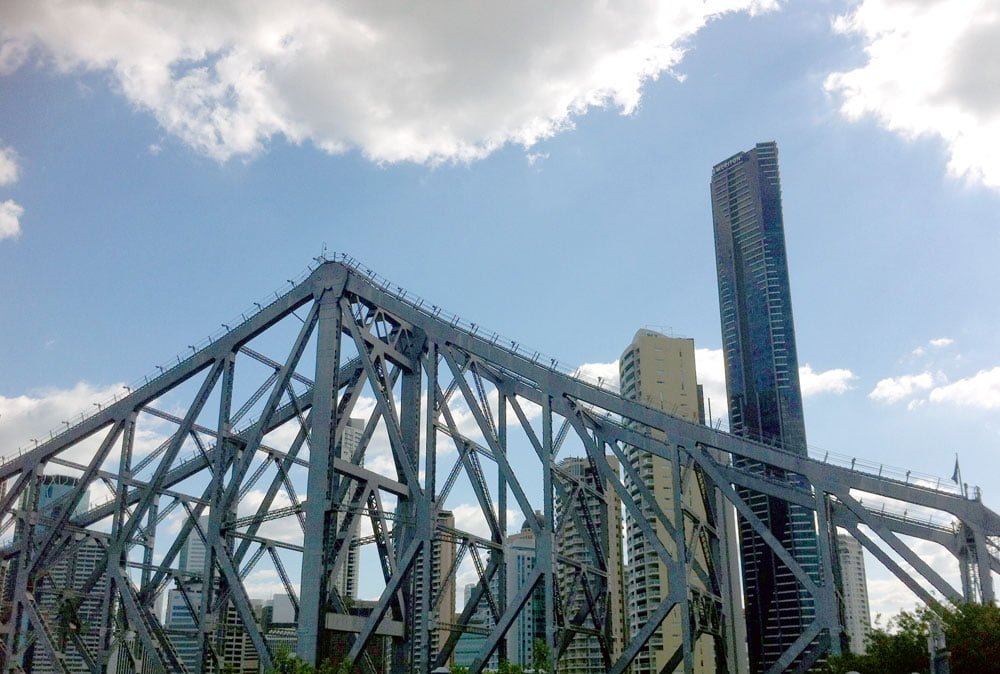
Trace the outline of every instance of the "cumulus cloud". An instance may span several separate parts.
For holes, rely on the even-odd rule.
[[[983,370],[972,376],[958,380],[952,383],[934,388],[929,395],[929,400],[934,403],[943,403],[983,409],[1000,409],[1000,366],[989,370]]]
[[[943,348],[950,345],[954,343],[954,339],[947,337],[940,337],[942,338],[931,339],[929,342],[930,346],[937,348]]]
[[[0,73],[13,71],[35,54],[61,71],[109,71],[129,101],[154,115],[161,126],[200,152],[219,160],[256,153],[272,138],[281,137],[295,143],[310,141],[329,153],[357,148],[374,161],[466,161],[480,158],[509,142],[528,146],[572,126],[573,118],[593,107],[613,107],[627,114],[637,109],[643,84],[663,73],[675,74],[687,40],[713,19],[733,11],[759,12],[777,7],[775,0],[721,0],[706,5],[702,0],[603,2],[429,4],[416,7],[403,2],[339,4],[308,0],[200,3],[174,2],[11,0],[0,7]]]
[[[586,363],[581,365],[572,372],[573,376],[586,381],[603,385],[609,388],[617,390],[620,386],[619,375],[619,364],[617,360],[605,363]]]
[[[862,38],[868,61],[858,69],[830,74],[824,86],[839,98],[842,114],[851,119],[873,116],[882,126],[907,138],[936,137],[944,141],[950,155],[948,172],[1000,190],[1000,155],[994,149],[1000,145],[1000,9],[994,0],[939,0],[935,2],[918,2],[911,0],[862,0],[853,11],[835,20],[835,30]]]
[[[0,147],[0,186],[6,186],[14,183],[18,180],[19,174],[19,166],[17,160],[17,156],[13,149],[9,147]]]
[[[12,397],[0,396],[0,455],[8,455],[19,447],[26,449],[33,447],[31,438],[48,439],[50,431],[57,431],[64,428],[63,421],[79,420],[80,413],[90,414],[96,410],[91,404],[98,401],[103,402],[122,392],[121,383],[105,387],[97,387],[85,382],[81,382],[68,389],[45,389],[29,394]]]
[[[726,389],[724,357],[722,349],[697,348],[695,352],[696,367],[698,382],[702,385],[706,404],[706,416],[710,401],[713,418],[725,420],[728,424],[728,407]]]
[[[8,199],[0,203],[0,240],[11,238],[18,238],[21,233],[21,227],[20,220],[25,209],[13,200]]]
[[[917,374],[886,378],[879,380],[875,387],[867,396],[873,400],[888,403],[894,403],[923,391],[929,390],[934,384],[934,376],[929,372],[924,372]]]
[[[836,368],[824,371],[814,371],[808,363],[799,368],[800,385],[802,396],[807,397],[825,393],[842,394],[851,388],[851,382],[858,378],[850,369]]]

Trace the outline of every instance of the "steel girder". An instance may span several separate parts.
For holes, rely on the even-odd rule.
[[[584,643],[608,672],[623,673],[668,615],[677,615],[683,635],[664,671],[692,671],[695,641],[711,637],[719,671],[735,671],[732,600],[722,511],[735,508],[816,600],[816,617],[771,671],[807,666],[827,649],[838,652],[841,631],[831,540],[820,535],[821,578],[812,578],[756,517],[734,487],[745,487],[814,510],[820,533],[845,528],[919,596],[933,604],[927,585],[949,600],[993,601],[991,537],[1000,536],[1000,517],[978,499],[818,462],[682,420],[555,369],[555,364],[451,318],[347,259],[323,262],[304,280],[215,341],[51,440],[0,465],[2,553],[7,565],[0,657],[5,671],[17,671],[33,653],[44,651],[65,670],[104,671],[113,657],[143,662],[154,671],[219,671],[233,615],[266,669],[273,656],[246,586],[262,563],[279,578],[297,613],[299,655],[314,662],[330,656],[350,658],[362,671],[425,672],[448,661],[463,633],[484,636],[471,670],[478,673],[495,653],[512,658],[511,628],[530,614],[554,661],[569,656]],[[634,635],[615,617],[610,598],[621,579],[621,533],[605,514],[613,501],[634,518],[667,576],[658,606]],[[74,593],[104,592],[104,616],[84,638],[53,623]],[[628,451],[647,452],[671,462],[673,501],[658,501],[628,461]],[[934,540],[960,559],[963,587],[954,589],[898,535]],[[373,548],[376,600],[362,607],[341,581],[356,549]],[[858,492],[947,513],[957,524],[950,529],[889,515],[857,500]],[[164,625],[153,604],[172,584],[189,611],[190,630]],[[78,559],[81,539],[98,551],[86,577],[59,587],[58,566]],[[729,456],[746,457],[805,479],[812,488],[733,468]],[[68,471],[77,479],[61,498],[40,504],[39,493],[49,474]],[[517,535],[532,539],[532,566],[521,578],[509,573]],[[462,612],[455,612],[454,587],[470,560],[474,582]],[[154,449],[136,447],[140,423],[168,424]],[[179,563],[190,540],[200,541],[205,561],[195,570]],[[586,479],[568,475],[556,461],[574,455],[589,466]],[[261,345],[275,332],[283,336],[280,358],[270,359]],[[83,510],[87,494],[103,489],[113,496],[105,504]],[[196,645],[197,661],[181,655],[180,638]],[[362,417],[362,431],[346,443],[351,417]],[[521,535],[508,531],[512,516],[525,522]],[[692,508],[685,495],[694,492],[705,508]],[[580,541],[573,552],[565,541],[569,529]],[[157,400],[183,409],[168,414]]]

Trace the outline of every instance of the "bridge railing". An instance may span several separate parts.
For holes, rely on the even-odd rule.
[[[598,390],[620,395],[620,388],[612,382],[589,374],[539,350],[533,349],[516,340],[508,338],[477,323],[469,321],[427,301],[384,277],[346,253],[333,253],[329,259],[325,252],[315,258],[316,265],[310,265],[295,279],[287,279],[288,286],[283,292],[275,291],[227,323],[223,323],[219,330],[197,343],[189,346],[191,353],[177,356],[166,366],[157,366],[157,372],[125,388],[128,393],[166,378],[174,370],[182,367],[200,351],[233,329],[249,321],[260,312],[278,302],[309,277],[318,266],[328,262],[339,262],[367,280],[371,284],[426,316],[447,322],[452,327],[493,345],[526,362],[565,375]],[[852,470],[866,475],[928,490],[956,495],[966,495],[962,485],[955,484],[950,479],[912,471],[809,446],[808,455],[810,459]],[[69,433],[96,413],[83,412],[74,423],[63,422],[67,428],[48,432],[50,440]],[[798,452],[783,447],[770,440],[749,437],[773,448],[799,456]],[[116,394],[108,401],[93,404],[100,410],[124,397]],[[979,488],[974,486],[970,489],[975,496],[979,494]],[[0,456],[0,466],[9,459]],[[27,450],[19,447],[17,457]]]

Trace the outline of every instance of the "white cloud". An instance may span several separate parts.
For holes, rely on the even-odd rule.
[[[98,387],[85,382],[81,382],[68,389],[49,388],[14,397],[0,396],[0,456],[9,457],[17,454],[18,450],[27,451],[35,448],[34,439],[41,443],[50,439],[50,433],[56,434],[81,420],[81,415],[88,416],[98,410],[94,403],[103,404],[124,393],[123,386],[117,383],[106,387]],[[144,457],[161,445],[176,427],[172,423],[144,414],[138,417],[133,444],[133,458]],[[103,431],[66,448],[61,454],[62,458],[87,465],[106,436]],[[109,452],[104,464],[106,468],[116,469],[118,458],[118,442]],[[100,490],[94,490],[91,506],[107,500],[100,496]],[[70,469],[50,465],[52,471],[72,473]]]
[[[4,186],[12,184],[18,180],[19,174],[19,166],[17,160],[17,156],[13,149],[9,147],[0,147],[0,186]]]
[[[618,390],[620,385],[619,376],[619,362],[616,360],[606,363],[586,363],[579,366],[572,372],[572,376],[583,380],[589,382],[602,385],[613,390]]]
[[[930,372],[887,378],[878,381],[874,389],[867,396],[874,400],[887,403],[894,403],[922,391],[930,389],[934,384],[934,377]]]
[[[851,388],[851,382],[858,378],[850,369],[836,368],[824,371],[814,371],[808,363],[799,368],[800,385],[802,396],[807,397],[824,393],[842,394]]]
[[[929,343],[932,347],[939,348],[943,348],[950,345],[954,343],[954,339],[947,337],[940,337],[942,338],[930,339]]]
[[[986,409],[1000,409],[1000,367],[996,367],[990,370],[983,370],[972,376],[958,380],[952,383],[934,388],[929,395],[929,400],[934,403],[944,403],[967,407]]]
[[[250,598],[270,600],[275,595],[285,595],[287,593],[279,575],[276,570],[265,568],[252,571],[244,580],[243,584],[247,594]]]
[[[9,199],[0,203],[0,240],[8,238],[18,238],[21,233],[20,219],[25,209],[14,201]]]
[[[122,384],[115,384],[108,387],[96,387],[85,382],[81,382],[69,389],[45,389],[34,393],[12,397],[0,396],[0,452],[8,454],[20,447],[24,449],[33,448],[32,437],[40,441],[49,439],[49,432],[65,429],[63,421],[78,421],[81,413],[89,414],[96,411],[92,403],[105,401],[122,392]]]
[[[935,2],[917,2],[909,0],[864,0],[850,13],[837,19],[834,26],[837,31],[858,35],[864,40],[867,63],[851,71],[830,74],[825,88],[839,97],[842,115],[854,120],[871,115],[884,127],[907,138],[934,137],[944,140],[950,155],[948,170],[953,175],[977,181],[994,188],[1000,188],[1000,155],[995,150],[1000,144],[1000,8],[994,0],[939,0]]]
[[[479,504],[460,504],[450,509],[455,518],[455,528],[487,539],[491,538],[491,535],[487,521]],[[508,532],[517,532],[525,518],[520,510],[507,509],[507,523]]]
[[[758,12],[776,8],[776,0],[680,0],[668,3],[646,0],[622,2],[480,3],[475,5],[388,3],[328,3],[312,0],[221,2],[216,3],[103,1],[9,0],[0,7],[0,73],[13,71],[34,48],[59,70],[111,71],[121,92],[136,106],[152,113],[162,127],[202,153],[220,160],[256,153],[272,138],[283,137],[293,143],[310,141],[329,153],[357,148],[374,161],[466,161],[480,158],[509,142],[529,146],[568,127],[591,107],[613,107],[627,114],[637,109],[643,84],[665,72],[675,74],[687,40],[713,19],[734,11]]]
[[[711,412],[714,419],[721,419],[728,425],[728,400],[726,391],[725,368],[723,353],[723,349],[698,348],[695,352],[696,367],[698,382],[702,384],[706,405],[706,417],[708,412],[709,402],[711,402]]]

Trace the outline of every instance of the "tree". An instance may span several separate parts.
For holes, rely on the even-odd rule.
[[[551,672],[551,655],[549,647],[545,640],[537,638],[533,642],[532,656],[533,666],[536,672]]]
[[[933,611],[923,606],[912,612],[903,611],[883,628],[878,620],[867,642],[867,652],[861,656],[850,654],[830,658],[822,671],[828,674],[842,674],[855,670],[861,674],[906,674],[930,671],[927,637],[931,620],[937,615],[942,622],[948,648],[951,654],[951,671],[955,673],[1000,674],[1000,608],[992,604],[969,604],[950,606],[941,605]]]

